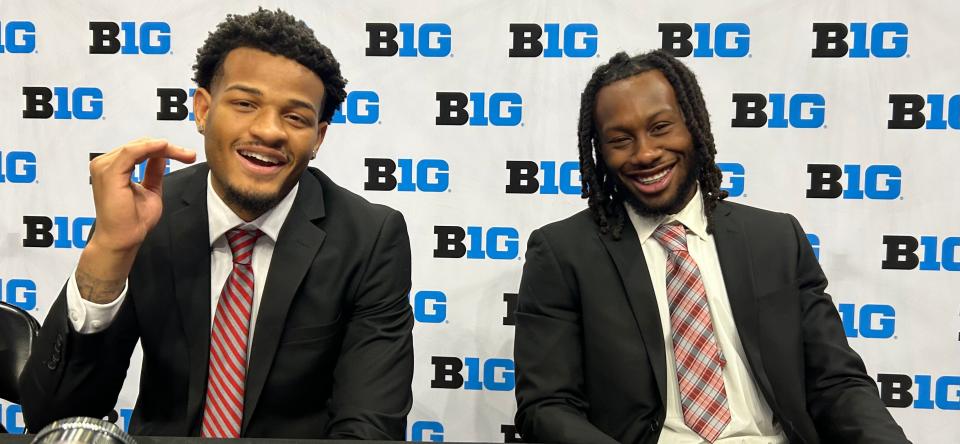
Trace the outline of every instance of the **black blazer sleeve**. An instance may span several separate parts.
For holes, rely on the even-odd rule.
[[[588,407],[584,392],[582,329],[579,296],[576,289],[562,272],[555,254],[542,230],[536,230],[530,235],[518,298],[514,352],[517,379],[516,394],[518,405],[516,425],[524,439],[529,442],[553,442],[595,444],[617,442],[589,422],[586,413]]]
[[[807,409],[823,442],[864,443],[909,443],[903,431],[896,423],[880,399],[874,380],[867,373],[863,361],[847,342],[841,321],[831,297],[825,293],[827,280],[800,225],[795,218],[789,215],[799,249],[797,276],[801,304],[807,404]]]
[[[328,429],[329,439],[353,439],[404,440],[407,414],[412,406],[413,344],[412,337],[413,317],[408,298],[411,285],[411,255],[408,235],[403,216],[398,212],[392,211],[384,220],[374,247],[368,259],[361,283],[354,300],[337,365],[334,371],[334,384],[330,404],[332,415]]]
[[[139,337],[133,307],[133,299],[129,293],[122,303],[119,312],[108,328],[98,333],[81,335],[75,331],[69,320],[66,299],[66,287],[64,287],[48,313],[20,378],[21,399],[25,423],[30,431],[37,431],[54,420],[74,416],[104,417],[114,408],[125,378],[131,355]]]

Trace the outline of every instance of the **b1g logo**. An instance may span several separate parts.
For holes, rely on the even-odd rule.
[[[557,58],[564,57],[579,58],[592,57],[597,54],[597,48],[598,30],[596,25],[588,23],[573,23],[562,26],[558,23],[547,23],[542,26],[534,23],[513,23],[509,25],[509,30],[512,35],[512,46],[508,52],[509,57],[534,57]],[[546,33],[546,45],[540,40]]]
[[[711,23],[695,23],[693,27],[686,23],[660,23],[658,29],[661,34],[661,49],[677,57],[686,57],[692,55],[696,57],[707,57],[736,58],[748,56],[750,47],[750,27],[745,23],[719,23],[714,25],[711,33]],[[691,41],[691,37],[696,33],[696,47]],[[711,48],[711,36],[713,44]]]
[[[58,119],[73,119],[86,120],[99,119],[103,113],[103,94],[100,89],[92,87],[77,87],[71,92],[68,87],[56,87],[52,89],[46,87],[30,86],[24,86],[22,90],[25,100],[25,107],[22,114],[22,118],[41,119],[47,119],[51,117]],[[51,103],[56,98],[55,105]]]
[[[167,22],[144,22],[139,25],[135,22],[89,22],[89,28],[92,34],[92,42],[89,48],[89,54],[114,54],[118,53],[130,55],[135,54],[156,55],[169,53],[171,46],[171,28]]]
[[[147,163],[146,159],[135,166],[131,174],[131,181],[136,183],[140,183],[143,179],[145,174],[145,170]],[[165,159],[165,164],[164,175],[171,173],[170,164],[170,159]],[[89,160],[93,161],[92,160],[105,153],[89,153]],[[89,181],[92,185],[92,176]]]
[[[444,427],[442,423],[434,421],[416,421],[410,425],[410,429],[409,440],[413,442],[444,442]]]
[[[721,190],[725,190],[729,193],[729,197],[738,197],[743,195],[745,190],[745,169],[743,165],[739,163],[717,163],[717,167],[722,171],[723,181],[721,185]]]
[[[889,305],[875,304],[864,304],[859,306],[847,303],[840,303],[838,309],[846,336],[852,338],[884,339],[893,337],[895,330],[895,308]]]
[[[432,257],[439,258],[458,258],[479,259],[510,260],[518,258],[519,252],[519,233],[516,228],[508,227],[490,227],[486,229],[478,226],[469,226],[465,228],[457,226],[434,226],[434,232],[437,236],[437,246]]]
[[[960,390],[960,376],[952,375],[936,376],[919,374],[914,376],[899,374],[878,374],[876,380],[878,384],[881,398],[887,407],[900,408],[960,410],[960,400],[957,395]]]
[[[0,404],[0,421],[9,434],[24,434],[26,430],[21,407],[19,404],[9,403],[3,400]]]
[[[30,53],[34,51],[36,46],[36,28],[33,22],[25,21],[10,21],[5,23],[0,20],[0,54],[7,53],[15,54],[24,53]]]
[[[812,28],[816,36],[816,44],[810,54],[815,58],[837,58],[841,57],[860,58],[876,57],[881,58],[896,58],[905,56],[908,49],[908,29],[906,24],[898,22],[886,22],[876,23],[871,26],[867,23],[860,22],[847,25],[843,23],[813,23]],[[851,45],[846,39],[849,34],[853,34]]]
[[[396,55],[403,57],[447,57],[451,51],[451,28],[448,24],[440,23],[425,23],[418,26],[413,23],[401,23],[397,25],[390,23],[366,23],[366,29],[369,39],[368,46],[365,51],[365,56],[377,56],[388,57]],[[396,41],[399,33],[400,42]]]
[[[380,101],[378,93],[372,91],[350,91],[344,101],[336,110],[331,119],[331,124],[376,124],[379,120]]]
[[[438,115],[435,121],[436,125],[441,125],[500,126],[517,126],[521,124],[522,116],[522,97],[517,92],[502,92],[490,93],[488,100],[486,92],[436,92],[436,99],[439,105]],[[472,103],[472,112],[466,109]]]
[[[33,152],[25,151],[10,151],[6,153],[0,152],[0,184],[5,183],[31,183],[36,181],[37,175],[37,160],[36,156]]]
[[[806,198],[827,198],[860,199],[891,200],[900,197],[901,191],[901,178],[902,174],[900,168],[894,165],[869,165],[864,168],[860,165],[849,164],[841,166],[830,164],[809,164],[806,169],[811,178],[810,187],[806,192]],[[846,175],[846,184],[840,183]]]
[[[463,358],[447,356],[433,356],[431,362],[434,367],[435,375],[430,388],[451,389],[478,390],[501,391],[512,391],[515,386],[515,365],[513,360],[504,358],[490,358],[483,360],[477,357],[467,357]],[[466,367],[466,375],[461,374]]]
[[[732,127],[757,128],[765,126],[771,128],[819,128],[823,126],[825,118],[825,99],[821,94],[809,93],[801,93],[789,95],[782,93],[772,93],[767,96],[755,93],[733,93],[732,100],[735,105],[735,117],[731,120]],[[766,109],[768,103],[772,105],[769,116]]]
[[[505,188],[505,192],[509,194],[517,193],[522,194],[550,194],[581,195],[581,180],[579,172],[579,162],[573,161],[558,162],[554,161],[540,161],[539,163],[531,161],[518,161],[506,160],[506,168],[509,173],[509,181]]]
[[[446,320],[447,310],[447,296],[441,291],[420,290],[411,296],[415,320],[421,323],[442,323]]]
[[[960,246],[960,237],[954,236],[944,237],[941,242],[937,236],[922,236],[918,239],[912,236],[894,235],[883,235],[883,243],[886,248],[886,254],[882,264],[882,269],[905,270],[919,269],[925,271],[960,271],[960,262],[957,253]],[[922,246],[922,252],[919,253],[922,257],[918,255],[918,251]],[[938,252],[940,257],[938,262]]]
[[[63,216],[56,216],[52,218],[45,216],[37,216],[27,215],[22,218],[25,229],[25,236],[22,242],[23,247],[37,247],[44,248],[53,246],[55,248],[82,248],[86,246],[90,230],[94,223],[95,219],[91,217],[83,217],[71,218]]]
[[[36,299],[37,287],[34,281],[27,279],[6,279],[6,281],[0,278],[0,291],[4,291],[0,296],[0,300],[25,310],[33,310],[36,306]]]
[[[960,128],[960,94],[951,96],[947,101],[945,94],[928,94],[925,101],[923,96],[915,94],[889,94],[889,102],[892,106],[892,116],[888,123],[887,129],[916,129],[923,128],[931,130],[943,130],[949,128],[956,130]],[[923,110],[929,104],[928,115],[923,114]]]
[[[180,121],[185,120],[194,121],[195,117],[192,111],[192,99],[196,93],[196,88],[183,89],[175,88],[157,88],[156,94],[159,99],[159,110],[156,115],[157,120],[173,120]]]
[[[403,192],[443,192],[449,189],[449,164],[443,159],[423,159],[419,160],[407,159],[370,158],[366,158],[364,162],[367,172],[367,179],[364,185],[364,190],[375,191],[390,191],[395,190]],[[396,174],[399,169],[399,180]]]
[[[816,259],[819,261],[820,257],[820,239],[818,235],[811,233],[806,234],[807,239],[811,246]]]

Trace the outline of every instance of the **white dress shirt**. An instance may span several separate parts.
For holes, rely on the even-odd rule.
[[[638,235],[654,289],[663,331],[666,359],[666,419],[658,442],[671,444],[704,443],[703,439],[684,423],[677,380],[666,288],[666,268],[667,252],[651,234],[662,224],[677,221],[685,225],[688,251],[698,265],[705,288],[716,338],[727,363],[723,370],[723,378],[731,420],[714,443],[721,444],[779,444],[788,442],[779,424],[774,423],[772,411],[758,390],[752,373],[749,369],[731,309],[713,236],[706,232],[707,222],[703,209],[701,193],[698,188],[695,196],[679,213],[655,218],[641,216],[627,204],[627,213]]]
[[[264,233],[257,241],[254,248],[252,263],[254,274],[254,293],[248,347],[252,344],[253,336],[264,286],[279,232],[290,211],[298,189],[299,183],[275,206],[253,221],[246,223],[228,207],[212,188],[209,172],[206,191],[211,262],[210,276],[211,318],[211,328],[222,289],[232,269],[233,258],[226,236],[227,232],[236,227],[247,230],[258,229]],[[98,304],[82,299],[73,273],[67,284],[67,304],[70,320],[76,331],[82,334],[96,333],[107,328],[115,317],[126,294],[126,287],[116,300],[107,304]],[[170,304],[176,304],[174,294],[170,294]]]

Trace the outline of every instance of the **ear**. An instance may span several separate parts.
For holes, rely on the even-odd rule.
[[[212,100],[210,92],[204,88],[198,87],[194,93],[193,102],[193,106],[195,119],[198,129],[205,128],[207,117]]]
[[[329,126],[329,122],[321,122],[318,126],[318,133],[317,142],[313,149],[311,160],[315,158],[325,137],[326,132]]]

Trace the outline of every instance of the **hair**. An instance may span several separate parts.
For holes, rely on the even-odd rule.
[[[614,240],[619,240],[628,218],[623,203],[625,190],[621,190],[614,175],[609,172],[603,159],[595,121],[596,95],[601,88],[612,83],[652,70],[659,70],[672,86],[686,125],[692,137],[698,171],[694,172],[700,187],[708,223],[707,231],[713,233],[713,227],[709,217],[719,201],[727,197],[728,193],[720,189],[722,175],[715,162],[716,149],[702,93],[695,76],[685,65],[669,54],[661,50],[656,50],[631,57],[624,52],[617,53],[605,64],[597,67],[582,93],[578,130],[578,141],[582,187],[581,197],[588,199],[588,206],[602,234],[611,234]]]
[[[313,32],[304,22],[281,10],[271,11],[259,7],[258,11],[245,15],[229,14],[208,37],[202,46],[198,49],[196,62],[194,66],[194,80],[198,86],[209,90],[212,83],[222,75],[224,61],[229,52],[240,47],[253,48],[293,60],[314,72],[322,80],[324,87],[324,95],[319,118],[319,122],[329,122],[335,111],[346,97],[345,87],[347,80],[342,77],[339,64],[329,49],[318,41]]]

